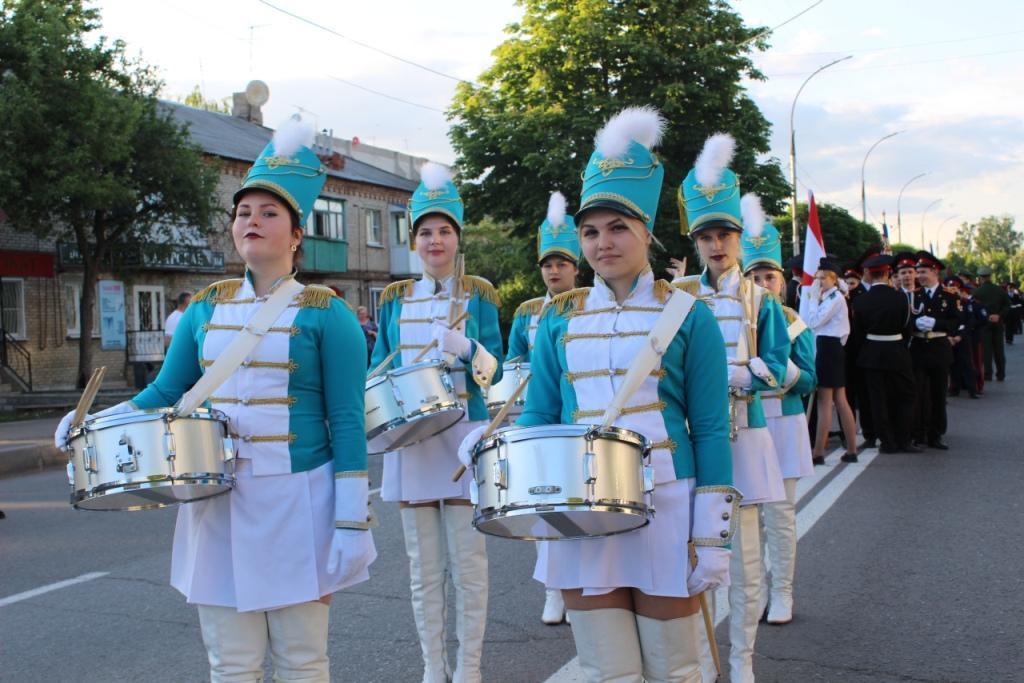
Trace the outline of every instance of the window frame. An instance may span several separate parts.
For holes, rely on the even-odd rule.
[[[379,208],[368,208],[364,208],[364,223],[366,230],[366,242],[368,246],[383,248],[383,211]],[[376,226],[372,226],[371,216],[377,216]]]
[[[17,302],[18,323],[20,327],[20,331],[13,331],[3,326],[3,321],[0,317],[0,327],[14,339],[20,341],[24,341],[28,339],[25,278],[17,277],[2,277],[2,287],[5,291],[9,284],[16,284],[18,289]],[[1,314],[6,314],[7,310],[4,306]]]
[[[73,290],[73,299],[75,303],[73,308],[75,317],[76,326],[73,328],[69,325],[66,314],[68,310],[65,310],[65,319],[64,319],[66,334],[66,338],[73,339],[80,339],[81,335],[80,310],[80,304],[82,293],[82,282],[79,280],[63,280],[64,289],[65,307],[67,304],[68,287]],[[100,321],[98,307],[99,300],[97,291],[93,308],[93,322],[91,338],[96,339],[100,339]]]
[[[345,199],[334,197],[318,197],[314,203],[313,209],[310,213],[303,231],[306,236],[323,239],[328,239],[342,241],[347,241],[347,219],[346,214],[347,204]],[[317,234],[317,225],[318,217],[326,222],[324,234]]]

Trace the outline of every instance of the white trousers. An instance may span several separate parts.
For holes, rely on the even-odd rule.
[[[274,671],[273,680],[282,682],[301,681],[312,683],[329,683],[329,663],[327,655],[327,639],[329,607],[319,602],[308,602],[268,611],[239,612],[231,607],[199,605],[198,610],[203,639],[208,653],[212,683],[249,683],[263,681],[263,663],[269,646]]]
[[[739,524],[732,541],[732,552],[730,560],[730,585],[728,591],[728,598],[730,610],[729,626],[730,648],[729,662],[731,683],[753,683],[752,658],[761,606],[761,573],[762,565],[760,535],[760,505],[741,506]]]
[[[797,478],[786,478],[784,482],[786,493],[786,499],[775,503],[768,503],[763,506],[764,527],[764,543],[771,566],[770,596],[773,603],[780,599],[792,603],[792,590],[797,547],[795,506]]]

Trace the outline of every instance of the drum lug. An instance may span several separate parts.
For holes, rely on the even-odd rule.
[[[479,503],[479,490],[477,482],[475,476],[470,480],[470,501],[472,505],[477,506]]]
[[[165,458],[168,460],[173,460],[176,456],[176,449],[175,440],[173,432],[167,431],[164,434]]]
[[[234,460],[234,442],[229,436],[224,436],[222,442],[225,463]]]
[[[643,477],[644,493],[653,493],[655,486],[655,474],[653,466],[645,465],[643,468]]]
[[[97,457],[95,446],[87,445],[83,450],[83,464],[86,471],[94,473],[98,472]]]
[[[137,452],[133,448],[126,431],[122,435],[118,443],[118,450],[115,459],[117,471],[123,473],[132,473],[138,471],[137,456]]]
[[[595,485],[597,478],[597,472],[596,455],[592,452],[587,452],[584,454],[583,467],[583,474],[584,482],[588,485]]]
[[[500,489],[508,489],[508,459],[500,458],[493,463],[493,473],[494,485]]]

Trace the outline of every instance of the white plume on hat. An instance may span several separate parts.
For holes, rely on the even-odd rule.
[[[742,196],[740,204],[744,232],[752,237],[758,237],[762,233],[766,220],[766,216],[761,204],[761,200],[759,196],[751,192]]]
[[[552,227],[557,228],[565,223],[566,209],[566,199],[562,193],[556,191],[550,195],[547,213],[547,220]]]
[[[452,176],[448,168],[441,164],[427,161],[420,169],[421,179],[427,190],[433,191],[442,189],[452,180]]]
[[[666,123],[658,110],[651,106],[628,107],[608,120],[595,137],[596,150],[606,158],[618,158],[628,150],[631,141],[635,141],[650,150],[660,143]]]
[[[297,113],[282,123],[275,132],[273,138],[274,151],[275,155],[288,157],[294,154],[302,147],[311,147],[314,141],[315,133],[312,123],[303,119]]]
[[[719,183],[723,172],[732,161],[735,150],[735,139],[727,133],[716,133],[707,139],[695,163],[695,176],[698,184],[705,187],[710,187]]]

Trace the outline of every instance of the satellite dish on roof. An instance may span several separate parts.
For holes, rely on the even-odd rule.
[[[269,88],[266,83],[260,80],[252,80],[247,85],[245,89],[245,96],[246,100],[251,106],[258,107],[266,103],[269,98]]]

